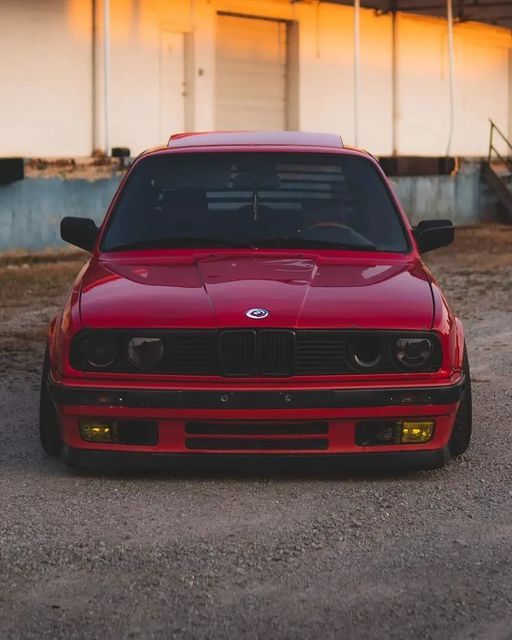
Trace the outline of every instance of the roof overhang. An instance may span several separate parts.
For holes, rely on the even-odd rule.
[[[453,14],[456,22],[476,21],[506,28],[512,29],[512,0],[453,0]],[[446,17],[446,0],[361,0],[361,7],[373,9],[380,13],[389,13],[395,11],[440,17]],[[354,0],[324,0],[331,3],[353,6]]]

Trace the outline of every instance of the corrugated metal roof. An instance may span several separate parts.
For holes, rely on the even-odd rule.
[[[453,0],[453,7],[454,19],[459,22],[470,21],[478,21],[512,29],[512,0]],[[446,17],[446,0],[361,0],[361,7],[374,9],[380,12],[387,13],[395,10],[401,12]],[[332,3],[353,6],[353,0],[325,0]]]

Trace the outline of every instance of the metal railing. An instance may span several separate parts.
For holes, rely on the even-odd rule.
[[[503,133],[491,119],[488,119],[491,125],[490,132],[488,160],[489,164],[491,163],[494,151],[495,156],[506,166],[508,170],[512,173],[512,159],[511,155],[503,156],[495,145],[494,140],[495,132],[507,146],[509,151],[512,152],[512,144]]]

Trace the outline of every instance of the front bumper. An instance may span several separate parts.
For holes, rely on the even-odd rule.
[[[64,386],[60,384],[50,384],[50,391],[55,403],[59,405],[120,407],[129,409],[216,410],[252,410],[329,409],[427,405],[447,405],[459,402],[465,380],[461,378],[456,384],[418,387],[347,389],[300,390],[290,389],[277,391],[271,390],[193,390],[117,389]]]
[[[292,458],[296,461],[305,457],[318,457],[333,462],[342,455],[344,466],[350,466],[353,458],[359,467],[365,463],[373,468],[382,464],[396,468],[433,468],[442,465],[446,458],[447,446],[464,386],[464,378],[460,377],[448,384],[427,386],[326,389],[296,388],[282,389],[160,389],[88,387],[49,381],[49,389],[57,409],[67,460],[75,466],[100,466],[114,468],[119,466],[166,467],[177,458],[202,459],[208,454],[233,459],[240,455],[246,460],[279,456],[280,461]],[[434,435],[429,442],[421,444],[362,446],[356,444],[355,433],[358,422],[365,419],[429,419],[435,421]],[[80,437],[79,422],[90,418],[127,421],[150,420],[158,423],[158,443],[150,446],[86,442]],[[307,435],[284,436],[281,427],[292,424],[304,426],[319,421],[325,425],[324,447],[308,450],[308,442],[313,440]],[[191,438],[188,428],[193,421],[217,427],[227,425],[226,434],[216,435],[214,448],[203,435],[200,442]],[[238,425],[264,427],[265,435],[248,435],[236,432]],[[219,443],[219,437],[229,444],[225,449]],[[276,426],[276,434],[272,433],[272,425]],[[287,441],[294,444],[287,449]]]
[[[304,470],[313,471],[378,471],[382,470],[411,471],[436,469],[442,467],[449,458],[448,448],[432,450],[378,453],[330,454],[319,456],[297,454],[291,455],[278,455],[274,454],[256,455],[251,454],[239,455],[235,454],[210,456],[206,454],[184,454],[89,450],[81,448],[65,447],[64,459],[72,467],[84,470],[119,471],[171,470],[179,472],[199,470],[220,471],[229,471],[248,473],[275,472]]]

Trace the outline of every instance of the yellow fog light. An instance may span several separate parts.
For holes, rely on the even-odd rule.
[[[108,423],[95,421],[80,422],[80,432],[81,436],[85,441],[92,442],[99,442],[108,443],[112,442],[112,426]]]
[[[434,421],[403,421],[401,428],[401,435],[400,442],[403,444],[420,444],[430,441],[433,435],[435,423]]]

